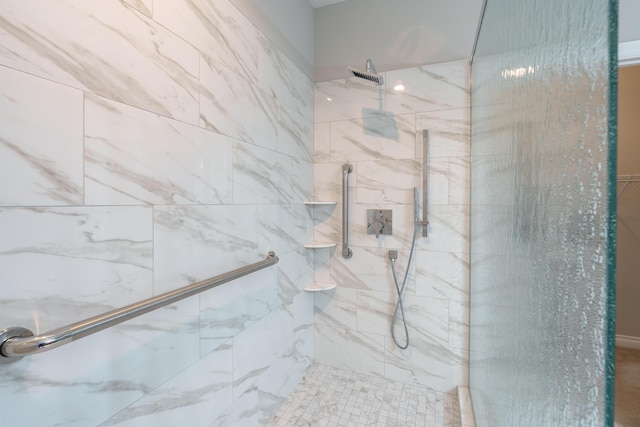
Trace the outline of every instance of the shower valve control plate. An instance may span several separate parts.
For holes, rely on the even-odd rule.
[[[367,209],[367,234],[376,236],[376,239],[380,235],[392,235],[392,210],[384,209]]]

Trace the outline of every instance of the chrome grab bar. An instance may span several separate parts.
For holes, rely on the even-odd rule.
[[[0,354],[5,357],[19,357],[39,353],[53,349],[118,324],[210,289],[278,263],[279,259],[273,251],[267,254],[266,259],[228,272],[142,301],[50,331],[41,335],[33,336],[33,332],[23,327],[13,326],[0,331]]]
[[[353,171],[353,167],[349,162],[342,165],[343,179],[342,206],[342,256],[346,259],[351,258],[353,254],[351,249],[349,248],[348,233],[349,226],[348,222],[349,214],[349,184],[348,175]]]

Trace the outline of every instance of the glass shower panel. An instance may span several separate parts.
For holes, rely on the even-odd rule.
[[[472,66],[472,142],[470,348],[470,386],[477,426],[613,426],[614,303],[615,251],[615,163],[617,2],[608,0],[488,0]]]

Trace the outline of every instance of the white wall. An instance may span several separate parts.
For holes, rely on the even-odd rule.
[[[637,261],[640,254],[640,183],[633,183],[628,185],[618,199],[617,254],[617,262],[616,277],[617,287],[616,306],[617,334],[636,337],[640,338],[640,316],[638,309],[640,302],[640,266]],[[640,125],[637,119],[640,112],[640,66],[619,68],[618,119],[618,175],[640,175]]]
[[[640,40],[640,26],[638,26],[638,21],[640,18],[640,3],[636,0],[619,0],[619,19],[618,23],[619,31],[619,42],[624,42]]]
[[[353,78],[317,83],[315,93],[315,149],[314,191],[315,199],[341,201],[341,166],[346,161],[352,162],[349,237],[353,258],[343,259],[340,250],[316,250],[316,282],[337,283],[337,289],[315,295],[315,356],[319,363],[449,392],[468,383],[469,159],[469,70],[467,60],[385,72],[386,85],[380,88],[367,81]],[[417,186],[422,194],[422,129],[431,131],[429,163],[429,238],[419,237],[405,300],[405,308],[411,341],[408,350],[400,350],[393,344],[390,329],[396,296],[388,255],[388,249],[398,250],[398,273],[404,277],[413,231],[413,188]],[[340,202],[334,209],[316,208],[315,240],[341,242],[341,206]],[[366,234],[366,209],[393,209],[393,235],[377,238]],[[394,92],[393,85],[401,79],[407,91]],[[396,334],[404,341],[400,327]]]
[[[312,234],[310,214],[302,202],[312,196],[313,85],[308,78],[228,1],[53,1],[5,1],[0,12],[0,250],[0,320],[3,326],[24,325],[38,334],[262,259],[269,250],[275,250],[281,259],[278,265],[50,352],[25,358],[6,366],[0,380],[0,396],[3,425],[156,425],[160,426],[263,425],[309,366],[313,352],[313,302],[301,289],[312,280],[313,256],[301,248]]]

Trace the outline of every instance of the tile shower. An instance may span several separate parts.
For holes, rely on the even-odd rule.
[[[404,383],[421,385],[445,392],[455,391],[456,385],[467,385],[468,353],[468,253],[469,166],[469,68],[467,60],[391,71],[384,74],[386,85],[379,88],[365,80],[353,78],[317,83],[315,92],[314,197],[318,200],[340,200],[342,164],[348,160],[355,167],[351,177],[350,236],[353,258],[344,260],[340,251],[316,250],[315,281],[339,284],[335,291],[317,294],[315,298],[315,362],[383,377]],[[389,249],[398,250],[399,275],[404,277],[413,231],[413,188],[418,187],[421,193],[423,129],[430,129],[429,167],[429,237],[418,239],[405,301],[411,344],[407,350],[398,350],[391,339],[390,324],[396,301],[396,292],[387,253]],[[342,208],[333,209],[315,207],[315,241],[340,241]],[[367,234],[366,209],[393,209],[393,235],[377,237]],[[400,82],[406,87],[402,92],[392,89]]]
[[[9,425],[262,425],[270,420],[313,362],[447,392],[467,383],[468,275],[468,64],[460,62],[386,72],[387,81],[403,80],[408,91],[398,94],[350,79],[316,84],[312,82],[228,1],[49,1],[25,2],[5,1],[0,16],[0,213],[1,327],[20,324],[40,333],[261,259],[268,250],[275,250],[282,261],[276,266],[56,350],[2,366],[7,373],[0,380],[0,402],[13,409],[2,416]],[[399,266],[405,266],[411,230],[411,188],[419,184],[421,143],[417,135],[423,127],[431,129],[430,238],[420,239],[406,303],[413,345],[405,352],[394,349],[387,327],[394,297],[386,250],[399,249]],[[301,246],[314,238],[339,241],[340,209],[308,208],[301,202],[312,199],[339,200],[340,166],[346,159],[354,163],[351,241],[355,256],[348,262],[329,250],[306,250]],[[394,236],[379,239],[365,234],[364,211],[381,205],[394,211]],[[312,281],[339,283],[335,292],[312,295],[301,290]]]

